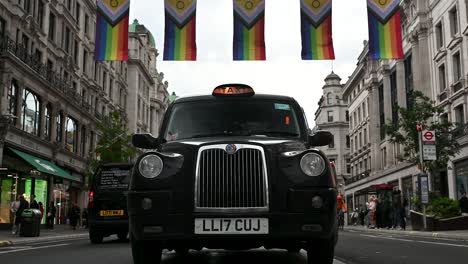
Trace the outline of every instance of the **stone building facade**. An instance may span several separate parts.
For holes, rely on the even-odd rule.
[[[53,201],[58,207],[57,223],[65,223],[70,203],[77,202],[81,208],[86,205],[87,193],[82,191],[86,186],[85,171],[99,139],[96,123],[111,111],[118,110],[126,117],[128,106],[135,103],[130,96],[137,86],[129,80],[129,65],[125,62],[94,62],[94,48],[96,13],[95,1],[87,0],[59,0],[55,1],[33,0],[0,1],[0,168],[0,226],[11,223],[9,207],[16,194],[25,194],[28,199],[32,194],[47,207],[48,203]],[[151,102],[159,100],[164,108],[167,96],[167,83],[164,84],[160,74],[156,74],[154,57],[151,62],[150,81],[151,93],[147,95],[148,106],[152,106]],[[147,123],[142,123],[143,127],[151,128]],[[147,118],[141,122],[150,122]],[[157,98],[149,99],[150,95]]]
[[[349,158],[350,139],[348,134],[349,124],[349,116],[346,102],[343,99],[343,87],[339,76],[332,72],[331,74],[326,77],[324,86],[323,87],[323,95],[319,102],[319,107],[315,114],[315,119],[316,129],[325,130],[331,132],[333,135],[333,141],[330,145],[320,148],[335,165],[340,190],[343,191],[344,183],[344,179],[349,177],[351,172]]]
[[[398,118],[395,106],[412,107],[407,95],[414,90],[421,91],[439,104],[444,106],[446,110],[441,116],[434,116],[435,120],[444,118],[456,123],[453,133],[462,145],[461,153],[448,164],[447,168],[430,176],[430,189],[451,198],[458,198],[461,188],[468,189],[468,137],[466,119],[468,115],[467,106],[467,93],[468,89],[466,80],[468,67],[467,40],[468,31],[467,16],[468,1],[460,0],[447,1],[403,0],[401,3],[404,59],[374,61],[368,60],[368,47],[366,42],[363,51],[359,57],[357,67],[344,86],[344,97],[348,102],[350,117],[351,155],[351,176],[346,183],[346,194],[348,201],[356,207],[366,203],[372,185],[386,183],[392,184],[401,190],[411,206],[411,200],[417,187],[417,175],[421,172],[416,165],[399,160],[402,150],[399,145],[391,143],[383,128],[385,123],[394,121]],[[360,139],[361,132],[364,137]]]

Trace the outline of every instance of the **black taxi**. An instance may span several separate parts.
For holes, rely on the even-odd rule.
[[[276,248],[297,252],[303,249],[307,250],[309,263],[332,263],[337,239],[336,202],[336,177],[326,156],[314,147],[328,145],[331,139],[330,132],[320,131],[311,134],[302,108],[292,97],[256,94],[250,86],[238,84],[228,84],[216,87],[211,95],[180,98],[171,104],[164,117],[159,137],[155,138],[148,134],[137,134],[133,136],[133,143],[137,148],[149,149],[136,162],[130,182],[128,196],[129,230],[134,263],[160,263],[163,248],[185,254],[189,249],[232,249],[239,250],[263,247],[267,249]]]

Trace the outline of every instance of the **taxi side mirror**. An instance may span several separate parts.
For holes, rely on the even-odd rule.
[[[329,145],[333,140],[333,136],[330,132],[326,131],[316,131],[314,134],[310,135],[309,136],[309,144],[312,146],[316,147]]]
[[[135,147],[145,149],[153,149],[157,148],[158,142],[158,138],[153,137],[151,134],[147,133],[145,134],[134,134],[132,137],[132,143]]]

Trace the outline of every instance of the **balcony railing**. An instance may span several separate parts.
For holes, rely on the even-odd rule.
[[[79,107],[84,107],[91,115],[93,112],[90,105],[83,100],[82,101],[81,95],[76,92],[73,88],[72,84],[70,80],[66,78],[58,72],[51,69],[46,65],[42,63],[38,57],[34,55],[28,53],[27,49],[24,45],[17,43],[12,39],[6,36],[4,37],[0,37],[0,55],[2,56],[10,54],[20,60],[35,72],[36,72],[38,76],[49,83],[49,87],[51,87],[62,92],[64,96],[73,100]],[[97,115],[94,116],[98,117]]]
[[[346,180],[346,184],[350,184],[358,181],[365,178],[369,177],[370,173],[370,170],[366,170],[366,171],[359,173],[358,174],[351,177],[347,179]]]
[[[454,138],[457,139],[464,136],[468,135],[468,123],[464,124],[460,124],[456,126],[456,127],[451,133]]]

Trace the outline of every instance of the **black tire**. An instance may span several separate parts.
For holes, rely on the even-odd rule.
[[[162,248],[160,244],[156,242],[150,241],[136,241],[131,234],[130,236],[131,246],[132,251],[133,263],[136,264],[160,264],[162,255]]]
[[[121,232],[117,233],[117,236],[119,240],[123,241],[127,239],[128,232],[124,231],[126,232]]]
[[[103,239],[104,237],[101,233],[91,230],[89,232],[89,237],[92,244],[99,244],[103,242]]]
[[[334,239],[329,239],[327,240],[318,240],[313,242],[308,245],[307,252],[307,263],[310,264],[333,264],[334,256],[335,243]]]

